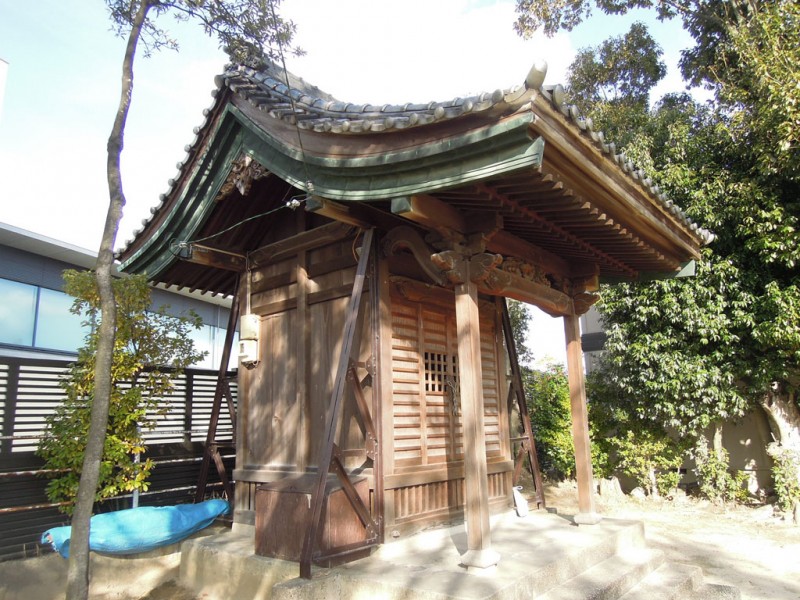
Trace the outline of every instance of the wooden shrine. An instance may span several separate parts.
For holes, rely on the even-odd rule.
[[[491,547],[490,513],[512,507],[512,488],[525,452],[535,461],[504,299],[527,301],[564,320],[579,487],[580,523],[596,522],[578,319],[597,298],[599,282],[685,275],[710,236],[695,226],[571,107],[564,105],[562,88],[543,86],[544,68],[534,67],[521,87],[436,103],[374,106],[344,103],[271,65],[262,71],[237,66],[218,78],[215,100],[162,200],[120,254],[123,271],[146,272],[153,281],[214,294],[234,295],[239,312],[239,342],[232,348],[240,359],[236,424],[236,467],[232,474],[235,524],[254,527],[258,552],[299,560],[303,576],[311,575],[311,563],[328,564],[425,527],[466,518],[469,548],[461,563],[471,567],[489,567],[499,559]],[[206,464],[214,459],[213,418]],[[228,396],[221,384],[216,403]]]

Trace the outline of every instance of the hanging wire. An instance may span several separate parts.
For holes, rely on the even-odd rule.
[[[301,159],[306,177],[306,188],[308,195],[314,194],[314,188],[307,163],[300,129],[296,119],[298,113],[290,84],[283,47],[279,35],[277,38],[278,49],[281,61],[286,86],[288,90],[288,95],[294,118],[294,124],[301,154]],[[270,1],[270,7],[272,14],[274,23],[277,24],[277,16],[275,10],[274,3]]]
[[[314,187],[306,159],[306,155],[301,133],[297,120],[298,111],[292,92],[282,43],[279,36],[277,42],[285,83],[288,90],[288,96],[294,118],[294,124],[301,155],[301,160],[306,177],[306,194],[295,196],[274,209],[249,217],[213,234],[200,238],[188,241],[170,240],[169,247],[169,252],[175,256],[181,256],[181,251],[187,249],[191,244],[207,241],[234,229],[248,222],[274,213],[285,208],[296,209],[314,193]],[[274,24],[278,22],[274,4],[269,2]]]
[[[274,213],[287,208],[293,210],[297,209],[307,198],[306,194],[293,197],[285,201],[279,206],[268,211],[251,216],[236,223],[220,231],[201,238],[187,241],[181,241],[173,238],[169,244],[169,252],[174,256],[181,257],[181,250],[186,248],[194,244],[206,241],[215,238],[244,224],[251,221]]]
[[[220,231],[201,238],[192,240],[185,243],[199,243],[216,237],[234,229],[248,222],[274,213],[287,208],[294,210],[300,206],[306,199],[305,195],[301,196],[296,196],[287,201],[283,204],[271,210],[246,218]]]

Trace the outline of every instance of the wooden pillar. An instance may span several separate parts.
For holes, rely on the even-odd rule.
[[[601,520],[595,509],[594,489],[586,396],[579,319],[577,315],[573,314],[564,317],[571,413],[573,441],[575,450],[579,513],[575,517],[576,524],[594,524]]]
[[[461,564],[468,567],[485,569],[497,564],[500,557],[491,547],[489,508],[488,475],[484,423],[484,405],[481,363],[479,312],[477,294],[477,284],[466,276],[466,281],[455,286],[456,319],[458,343],[458,365],[463,428],[465,475],[465,516],[467,532],[467,552],[462,556]]]

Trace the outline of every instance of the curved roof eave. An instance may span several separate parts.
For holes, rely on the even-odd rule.
[[[197,160],[190,174],[171,202],[172,210],[151,232],[144,244],[123,260],[122,270],[147,271],[149,276],[156,277],[178,259],[173,253],[172,241],[189,241],[195,236],[214,208],[214,202],[236,159],[242,155],[250,156],[265,168],[298,189],[337,201],[359,201],[384,200],[399,196],[427,193],[517,171],[533,170],[541,166],[544,144],[541,138],[531,139],[530,125],[535,118],[533,112],[522,112],[496,123],[455,133],[444,139],[434,139],[422,146],[370,154],[366,151],[350,156],[325,156],[304,154],[301,150],[285,143],[255,123],[241,109],[229,104],[224,107],[208,147]],[[381,135],[375,133],[370,141],[362,137],[364,144],[374,144]],[[309,190],[309,181],[313,181],[313,190]]]

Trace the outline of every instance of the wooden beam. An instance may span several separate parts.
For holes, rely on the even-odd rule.
[[[578,489],[578,514],[573,518],[577,524],[595,524],[601,520],[595,509],[595,504],[590,441],[588,425],[588,417],[579,321],[579,317],[575,314],[564,317],[564,322],[567,353],[568,382],[569,388],[573,438],[576,462],[576,477]]]
[[[248,257],[251,267],[258,267],[290,257],[302,252],[344,239],[352,233],[354,228],[350,225],[339,222],[324,225],[295,235],[265,246],[250,252]]]
[[[483,569],[492,567],[499,562],[500,555],[491,548],[491,533],[490,528],[488,478],[484,423],[484,408],[478,299],[478,287],[471,277],[467,277],[465,282],[455,285],[456,320],[458,340],[458,365],[462,408],[465,478],[465,510],[467,533],[467,552],[462,555],[461,563],[467,567]]]
[[[454,207],[432,196],[426,195],[415,195],[391,199],[391,209],[392,213],[421,224],[427,227],[438,231],[445,230],[454,231],[462,234],[467,233],[467,224],[462,214]]]
[[[548,286],[534,282],[509,272],[493,268],[479,285],[479,291],[489,295],[507,297],[534,305],[552,316],[565,316],[573,313],[573,303],[571,298],[566,294]]]
[[[230,271],[241,272],[245,271],[247,260],[245,256],[197,244],[191,244],[191,254],[189,258],[183,259],[190,263],[197,264]]]
[[[499,253],[505,256],[513,256],[524,260],[540,268],[546,272],[564,278],[570,277],[570,266],[566,261],[554,254],[522,239],[502,229],[487,241],[486,249],[491,252]]]
[[[388,230],[399,225],[407,224],[403,219],[376,209],[363,202],[347,202],[341,203],[317,196],[306,199],[306,210],[315,214],[327,217],[333,220],[366,229],[377,227],[384,230]]]

